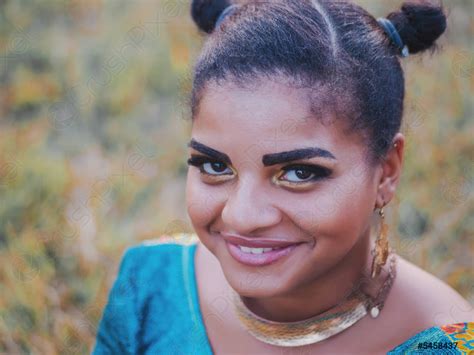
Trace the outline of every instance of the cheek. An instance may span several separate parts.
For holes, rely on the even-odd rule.
[[[326,245],[335,251],[351,247],[368,226],[370,219],[374,197],[369,185],[361,180],[357,181],[352,177],[345,177],[336,179],[316,190],[313,193],[303,197],[298,196],[298,203],[293,204],[296,209],[288,210],[291,219],[295,221],[301,229],[308,233],[308,238],[314,238],[321,246]]]
[[[186,201],[187,211],[190,218],[192,222],[195,227],[202,225],[211,217],[211,210],[208,203],[209,198],[210,194],[203,188],[199,178],[198,174],[190,170],[188,173],[186,187]]]
[[[188,214],[195,228],[198,229],[206,228],[216,217],[219,213],[222,203],[218,189],[211,185],[207,185],[201,181],[200,173],[195,171],[188,171],[186,186],[186,205]]]

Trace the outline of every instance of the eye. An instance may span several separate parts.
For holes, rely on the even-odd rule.
[[[198,167],[201,173],[207,175],[214,176],[231,175],[234,171],[228,167],[226,170],[227,164],[204,156],[199,156],[195,155],[187,160],[188,165],[190,165]],[[216,172],[218,173],[213,173],[212,171]]]
[[[331,175],[331,170],[327,168],[321,166],[313,165],[291,165],[283,168],[283,173],[278,177],[287,176],[287,179],[279,180],[295,184],[310,182],[324,179]]]

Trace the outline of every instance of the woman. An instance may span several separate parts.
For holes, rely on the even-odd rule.
[[[193,119],[187,185],[187,210],[196,233],[178,242],[173,237],[130,248],[124,257],[98,330],[95,353],[302,354],[377,354],[423,349],[457,353],[473,347],[471,322],[474,318],[472,306],[448,285],[397,255],[389,246],[383,208],[393,199],[402,171],[405,137],[399,132],[403,110],[404,80],[399,59],[432,48],[447,26],[443,8],[427,4],[404,4],[401,9],[377,20],[357,5],[344,1],[277,1],[230,4],[226,1],[193,1],[192,16],[199,28],[210,35],[195,68],[191,105]],[[372,216],[379,217],[377,232],[371,233]]]

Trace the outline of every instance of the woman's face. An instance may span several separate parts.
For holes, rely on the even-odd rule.
[[[200,144],[189,148],[190,156],[204,157],[204,161],[197,159],[201,167],[189,166],[186,190],[187,210],[194,228],[201,241],[219,261],[227,281],[239,294],[249,297],[265,297],[287,294],[313,282],[336,267],[351,251],[357,241],[369,234],[370,218],[375,207],[379,169],[367,167],[364,162],[364,144],[358,135],[348,135],[343,132],[343,118],[326,116],[324,124],[311,114],[306,91],[270,81],[263,81],[253,89],[238,88],[230,83],[219,86],[209,86],[201,99],[199,111],[194,118],[192,129],[192,140]],[[256,240],[268,238],[301,243],[288,255],[270,264],[258,266],[244,264],[231,257],[222,233],[230,233]],[[310,147],[316,153],[313,157],[281,162],[275,154]],[[226,155],[229,161],[203,150],[202,145]]]

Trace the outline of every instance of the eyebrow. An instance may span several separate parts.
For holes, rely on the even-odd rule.
[[[317,147],[310,147],[275,153],[262,155],[262,163],[266,167],[297,160],[306,159],[317,157],[325,158],[333,160],[337,160],[335,156],[330,152],[324,149]],[[211,157],[222,161],[228,164],[232,165],[231,160],[227,154],[218,151],[192,139],[187,146]]]
[[[327,150],[317,147],[311,147],[307,148],[297,149],[294,150],[277,153],[263,155],[262,160],[264,166],[270,166],[274,165],[302,159],[307,159],[315,157],[327,158],[328,159],[336,160],[335,156]]]
[[[190,147],[204,154],[216,159],[224,162],[230,165],[232,165],[232,163],[228,155],[211,148],[193,139],[190,139],[192,140],[188,143],[188,147]]]

